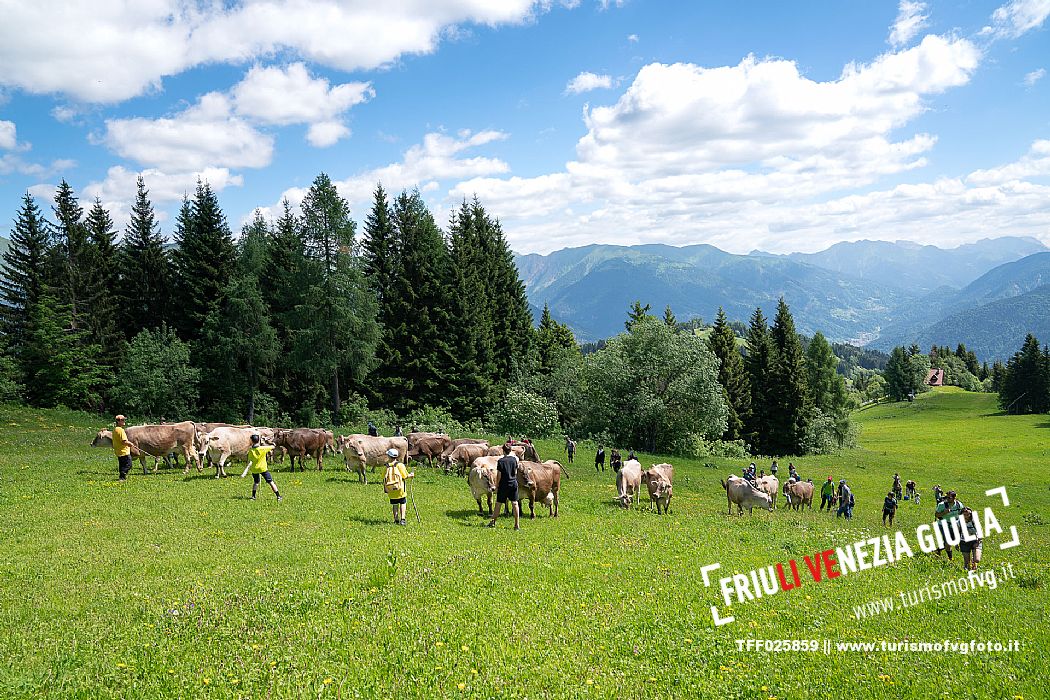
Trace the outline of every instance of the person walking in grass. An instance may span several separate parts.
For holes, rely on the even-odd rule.
[[[605,470],[605,456],[606,458],[604,447],[600,444],[597,449],[595,457],[595,467],[597,473],[599,471],[604,472]]]
[[[884,506],[882,515],[883,525],[886,526],[888,517],[889,525],[892,527],[896,510],[898,506],[898,502],[893,491],[889,491],[884,501]]]
[[[394,448],[389,448],[386,453],[388,461],[384,475],[384,490],[388,495],[391,506],[395,525],[407,526],[406,514],[407,510],[407,491],[406,480],[415,476],[414,472],[408,472],[404,464],[398,461],[399,452]]]
[[[908,480],[905,485],[905,500],[911,500],[915,502],[917,494],[916,487],[916,482],[913,480]]]
[[[852,511],[854,504],[854,499],[852,491],[847,484],[845,478],[839,481],[839,507],[836,514],[836,518],[843,515],[847,521],[852,518]]]
[[[902,496],[902,491],[901,482],[900,478],[899,473],[895,473],[894,476],[892,490],[895,498],[899,501]]]
[[[963,556],[965,570],[977,570],[981,559],[982,547],[982,540],[978,537],[977,526],[974,513],[970,508],[964,507],[961,513],[962,522],[965,528],[959,548]]]
[[[948,542],[947,534],[949,530],[954,524],[952,521],[961,517],[964,506],[957,498],[957,493],[953,490],[949,490],[945,495],[944,499],[937,504],[935,512],[937,520],[936,525],[940,530],[944,543],[944,551],[946,551],[948,559],[952,560],[952,546]]]
[[[112,432],[112,443],[115,455],[117,457],[118,465],[119,481],[126,482],[127,476],[131,469],[132,463],[132,450],[138,448],[128,438],[125,428],[126,418],[124,415],[115,415],[115,426]]]
[[[498,481],[497,486],[497,501],[488,527],[495,527],[503,503],[508,501],[508,508],[512,510],[514,517],[514,530],[520,530],[520,508],[518,492],[517,472],[519,465],[518,458],[512,453],[510,444],[505,444],[503,448],[504,456],[498,460],[496,468]]]
[[[257,492],[260,482],[260,477],[266,481],[276,497],[278,502],[282,502],[282,498],[272,476],[268,470],[267,459],[268,453],[274,449],[274,445],[262,445],[260,435],[254,434],[250,437],[251,447],[248,452],[248,463],[240,478],[246,477],[248,473],[252,473],[253,481],[251,500],[256,500]]]
[[[826,505],[828,514],[830,513],[835,501],[835,487],[832,476],[829,474],[821,489],[821,500],[820,511],[824,511]]]
[[[574,463],[574,459],[576,451],[577,446],[575,441],[569,439],[567,443],[567,449],[568,463]]]

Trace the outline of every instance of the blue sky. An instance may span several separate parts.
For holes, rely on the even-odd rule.
[[[538,253],[586,243],[710,243],[734,252],[816,250],[843,239],[907,239],[947,246],[998,235],[1030,235],[1050,243],[1050,44],[1046,27],[1050,0],[1012,0],[1001,3],[719,3],[486,0],[299,3],[286,0],[210,4],[147,0],[130,8],[113,0],[74,5],[45,1],[8,5],[0,31],[0,201],[10,222],[26,189],[45,200],[63,177],[89,202],[98,195],[121,223],[126,217],[137,174],[142,172],[169,234],[172,214],[199,175],[213,184],[235,229],[257,206],[271,216],[285,197],[296,206],[315,175],[323,170],[335,180],[360,221],[377,179],[392,191],[419,186],[441,222],[457,201],[476,194],[501,221],[515,250]]]

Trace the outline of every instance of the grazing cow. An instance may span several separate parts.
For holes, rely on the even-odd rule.
[[[528,498],[530,509],[530,518],[535,518],[534,502],[539,501],[548,506],[550,517],[557,517],[559,510],[559,500],[560,482],[563,474],[568,478],[563,466],[557,460],[548,460],[544,462],[526,461],[520,462],[517,477],[519,488],[519,494],[522,499]]]
[[[434,458],[439,457],[451,444],[451,438],[446,434],[412,432],[408,438],[408,458],[421,462],[423,457],[427,459],[428,465],[432,467]]]
[[[257,434],[254,428],[219,427],[206,434],[203,438],[202,458],[206,456],[215,464],[216,470],[215,478],[226,477],[225,466],[230,461],[247,461],[248,453],[252,446],[251,441],[251,435]]]
[[[475,460],[468,475],[468,483],[473,497],[477,502],[479,515],[485,515],[482,505],[482,496],[487,497],[488,515],[491,516],[493,512],[493,498],[497,491],[498,479],[496,468],[497,458],[485,456]]]
[[[792,479],[790,479],[784,484],[783,491],[788,506],[796,510],[803,509],[807,506],[812,510],[812,501],[814,490],[814,486],[812,482],[803,482]]]
[[[155,460],[153,471],[156,472],[158,468],[158,460],[163,458],[167,464],[168,457],[176,448],[180,448],[185,460],[184,473],[188,473],[191,460],[200,472],[203,468],[196,454],[196,437],[193,422],[186,421],[172,424],[131,426],[125,429],[129,441],[135,444],[140,451],[139,456],[144,475],[146,471],[146,456],[152,456]],[[112,433],[108,430],[100,430],[91,443],[92,447],[103,447],[112,448]]]
[[[744,507],[748,508],[750,515],[756,506],[772,511],[772,500],[768,494],[760,490],[744,479],[735,475],[731,475],[724,481],[720,481],[722,487],[726,490],[730,516],[732,512],[732,505],[736,503],[740,516]]]
[[[485,439],[465,438],[458,438],[452,440],[447,448],[444,449],[439,457],[441,464],[447,467],[449,464],[449,457],[454,450],[459,446],[465,444],[475,444],[488,446],[489,442]]]
[[[323,455],[330,450],[335,451],[333,433],[327,430],[310,428],[297,428],[288,430],[282,429],[275,430],[274,442],[277,447],[286,449],[290,457],[291,468],[294,472],[295,458],[299,458],[300,469],[305,471],[304,460],[307,455],[315,459],[318,471],[323,469]]]
[[[779,490],[779,482],[776,476],[768,475],[757,480],[757,487],[766,493],[771,497],[773,509],[776,509]]]
[[[639,494],[642,476],[642,471],[640,463],[636,460],[630,460],[621,466],[617,472],[616,479],[618,498],[621,504],[625,508],[629,508]]]
[[[489,446],[481,444],[461,444],[454,449],[448,456],[447,470],[450,470],[454,464],[457,468],[457,474],[463,476],[469,470],[476,459],[488,455]]]
[[[524,459],[525,447],[524,445],[512,445],[511,454],[514,454],[520,461]],[[493,456],[500,457],[504,455],[502,446],[490,446],[487,451],[487,456]]]
[[[386,453],[391,448],[398,450],[398,461],[404,463],[409,445],[405,437],[374,437],[364,434],[352,434],[347,436],[339,436],[338,443],[339,449],[342,453],[347,471],[358,472],[360,482],[367,484],[366,467],[370,466],[374,472],[377,467],[385,466],[389,459]]]
[[[672,496],[673,468],[671,464],[664,463],[653,466],[642,473],[641,481],[647,485],[651,501],[656,507],[657,513],[661,515],[661,506],[664,514],[669,513],[669,506]]]

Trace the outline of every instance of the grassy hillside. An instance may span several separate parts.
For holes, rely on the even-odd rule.
[[[1010,697],[1039,698],[1050,684],[1041,651],[1047,648],[1047,608],[1050,417],[998,416],[994,396],[946,390],[860,413],[863,446],[840,456],[795,459],[803,476],[849,478],[857,494],[856,518],[849,523],[814,511],[728,516],[718,479],[741,464],[677,460],[673,513],[661,518],[643,508],[627,513],[613,504],[613,473],[594,474],[587,445],[563,486],[562,517],[524,522],[522,531],[484,529],[464,481],[421,469],[414,488],[422,523],[395,529],[379,485],[359,486],[331,460],[324,472],[274,473],[286,501],[279,506],[267,491],[249,501],[250,482],[162,470],[118,486],[112,454],[86,447],[99,422],[82,414],[0,408],[0,518],[6,534],[0,557],[0,689],[1,697],[454,697],[625,697],[796,698],[848,688],[850,697]],[[1012,507],[995,509],[1004,525],[1018,525],[1022,546],[1000,552],[1001,535],[985,542],[985,568],[1012,563],[1019,579],[858,623],[850,606],[962,575],[958,564],[925,555],[732,608],[737,622],[715,629],[708,608],[718,600],[701,582],[700,566],[719,561],[726,573],[743,572],[883,533],[879,510],[894,471],[918,481],[925,500],[921,507],[902,503],[898,526],[907,533],[931,518],[933,482],[957,489],[966,504],[985,505],[984,489],[1007,485]],[[1022,653],[960,654],[739,652],[737,639],[902,640],[1021,640]],[[560,456],[556,442],[543,442],[543,456]]]

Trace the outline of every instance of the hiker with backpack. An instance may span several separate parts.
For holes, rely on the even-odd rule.
[[[895,514],[898,506],[898,502],[893,491],[889,491],[884,501],[884,506],[882,516],[883,525],[886,526],[888,517],[889,525],[892,527]]]
[[[406,479],[415,477],[414,472],[408,472],[404,464],[398,461],[399,454],[397,449],[391,447],[386,453],[389,459],[384,475],[384,489],[390,500],[395,525],[407,526],[406,516],[407,502]]]
[[[958,546],[964,557],[964,569],[970,571],[976,571],[980,562],[982,550],[982,540],[978,536],[977,525],[975,521],[975,515],[969,507],[964,507],[961,512],[962,521],[965,528],[964,538]]]

